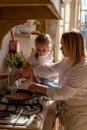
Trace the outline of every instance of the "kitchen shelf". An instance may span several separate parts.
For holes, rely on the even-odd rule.
[[[30,38],[30,34],[20,33],[15,33],[15,35],[14,33],[15,37],[23,37]]]

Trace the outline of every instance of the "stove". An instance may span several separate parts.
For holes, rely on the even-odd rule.
[[[32,98],[27,99],[22,102],[14,102],[7,100],[9,99],[4,98],[4,96],[2,95],[0,95],[0,126],[4,126],[4,128],[8,127],[15,128],[16,127],[20,128],[25,129],[25,128],[29,130],[29,128],[32,129],[36,129],[36,128],[41,130],[43,127],[43,126],[46,116],[48,109],[49,103],[49,99],[47,97],[39,95],[40,96],[36,96],[38,95],[37,93],[35,97],[35,93],[33,97],[32,95]]]

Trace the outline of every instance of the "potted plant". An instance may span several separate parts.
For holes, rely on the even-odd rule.
[[[14,53],[8,53],[5,58],[5,64],[9,66],[8,67],[12,68],[15,67],[18,69],[22,67],[26,61],[27,60],[27,56],[25,55],[21,52],[22,53],[18,53],[12,54]],[[10,71],[11,71],[11,70],[10,69]]]
[[[33,27],[35,25],[36,26],[36,30],[33,32],[31,33],[34,34],[40,34],[41,28],[41,23],[42,25],[41,20],[37,19],[33,22]]]

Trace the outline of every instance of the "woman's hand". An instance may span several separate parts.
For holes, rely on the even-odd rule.
[[[28,88],[29,90],[34,91],[42,91],[46,93],[47,91],[48,86],[47,88],[47,86],[35,83],[31,84]]]

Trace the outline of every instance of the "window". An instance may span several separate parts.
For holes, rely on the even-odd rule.
[[[87,0],[81,0],[79,14],[78,23],[78,27],[80,30],[83,36],[85,43],[84,42],[85,46],[85,51],[87,56]]]
[[[70,10],[71,12],[70,7],[70,3],[67,3],[67,2],[63,4],[62,9],[61,11],[63,20],[60,20],[59,31],[59,43],[60,41],[60,40],[62,33],[69,30],[69,26],[71,28],[75,26],[75,29],[77,24],[77,29],[81,31],[82,34],[84,39],[84,43],[86,55],[87,57],[87,0],[77,0],[73,3],[75,4],[79,4],[78,5],[74,5],[77,12],[75,15],[75,19],[76,21],[74,23],[76,22],[76,25],[71,24],[70,26],[70,22],[73,22],[71,21],[70,20]],[[58,54],[58,60],[61,60],[62,58],[62,56],[61,51],[59,50]],[[60,48],[60,44],[59,47],[60,50]]]
[[[61,14],[63,20],[60,20],[59,27],[59,44],[60,42],[60,40],[62,33],[68,31],[69,30],[70,18],[70,3],[65,3],[62,5]],[[59,45],[58,58],[58,60],[60,60],[64,57],[63,56],[60,49],[61,44],[60,44]]]

